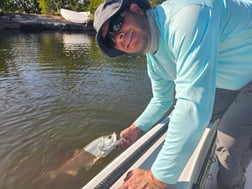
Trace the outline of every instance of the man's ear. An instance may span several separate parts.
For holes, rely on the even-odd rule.
[[[143,8],[142,10],[136,3],[132,3],[129,8],[130,10],[131,11],[137,14],[145,15],[144,14]]]

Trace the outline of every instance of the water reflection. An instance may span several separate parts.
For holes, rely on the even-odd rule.
[[[64,33],[63,35],[62,33],[62,38],[64,46],[65,51],[80,50],[80,48],[88,49],[91,45],[91,36],[90,36],[87,34],[68,34]]]
[[[0,188],[12,189],[17,188],[47,188],[48,180],[44,179],[47,172],[58,167],[78,149],[97,137],[114,131],[118,132],[130,124],[143,109],[151,95],[149,83],[146,72],[145,58],[141,57],[132,58],[128,57],[112,61],[104,57],[97,48],[93,34],[65,34],[55,33],[27,34],[9,33],[0,33],[0,54],[1,58],[0,71],[0,162]],[[78,188],[91,178],[121,151],[117,150],[112,154],[98,163],[89,171],[82,170],[78,176],[60,183],[67,188]]]

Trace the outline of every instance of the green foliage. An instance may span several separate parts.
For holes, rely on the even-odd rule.
[[[0,2],[1,8],[2,8],[4,12],[10,12],[33,13],[39,13],[40,11],[37,1],[38,0],[1,0]]]
[[[92,15],[98,7],[103,1],[104,3],[104,0],[90,0],[89,5],[88,4],[87,10],[91,12]]]
[[[0,6],[1,10],[4,8],[5,2],[4,0],[0,0]]]
[[[3,12],[14,12],[29,13],[33,13],[54,14],[59,14],[60,10],[60,8],[64,8],[76,11],[89,11],[93,14],[97,8],[104,0],[0,0],[0,8],[1,8]],[[165,0],[150,0],[151,5],[154,7],[158,4],[164,1]]]
[[[149,0],[152,6],[153,7],[154,7],[159,4],[160,4],[165,1],[167,0]]]
[[[5,12],[6,10],[6,1],[4,0],[0,0],[0,5],[1,11]]]
[[[37,0],[39,4],[39,6],[41,9],[41,13],[46,14],[59,14],[60,9],[62,5],[62,1],[60,0]]]
[[[0,8],[1,8],[3,12],[7,12],[32,13],[55,14],[59,14],[60,10],[60,8],[66,8],[71,10],[80,11],[84,11],[86,10],[89,3],[89,0],[0,0]]]
[[[41,10],[41,13],[46,14],[48,9],[48,4],[46,0],[38,0],[39,6]]]

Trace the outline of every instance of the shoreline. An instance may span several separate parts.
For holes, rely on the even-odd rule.
[[[18,30],[22,32],[39,32],[48,31],[69,32],[95,32],[95,31],[91,22],[86,25],[82,24],[78,24],[67,21],[62,17],[60,16],[37,15],[21,14],[1,14],[0,12],[0,33],[1,31],[12,30]]]

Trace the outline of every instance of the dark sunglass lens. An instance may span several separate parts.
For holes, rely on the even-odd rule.
[[[114,48],[115,44],[115,42],[113,38],[109,33],[112,32],[116,32],[120,31],[122,25],[124,20],[124,16],[123,18],[120,14],[118,15],[113,17],[110,22],[108,32],[104,40],[104,42],[108,47],[113,48]]]
[[[121,25],[120,24],[116,24],[114,25],[113,26],[112,32],[113,30],[113,32],[117,32],[121,29]]]
[[[122,25],[124,21],[124,17],[120,16],[122,15],[118,15],[116,16],[115,16],[113,20],[111,22],[110,27],[111,25],[110,30],[112,32],[116,32],[120,31]]]

